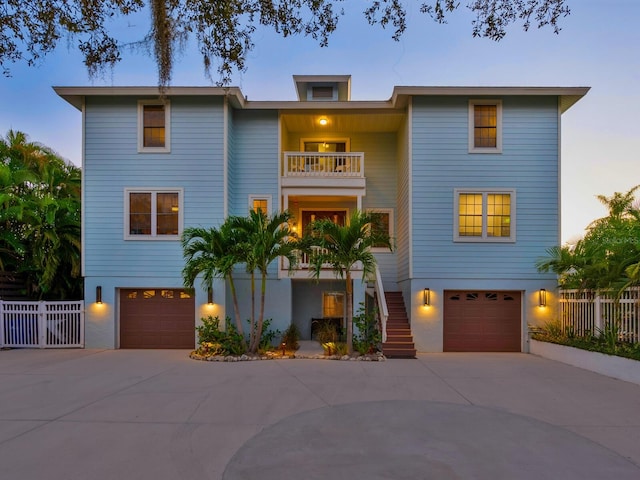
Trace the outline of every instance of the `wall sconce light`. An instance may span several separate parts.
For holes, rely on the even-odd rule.
[[[423,306],[430,306],[431,302],[430,295],[430,289],[428,288],[424,288],[423,293]]]
[[[103,303],[102,298],[102,287],[100,286],[96,286],[96,302],[97,304],[101,304]]]
[[[213,291],[212,287],[208,287],[207,294],[207,302],[209,305],[213,305],[214,304],[213,297]]]
[[[546,307],[547,305],[547,293],[545,288],[539,290],[539,306],[542,307]]]

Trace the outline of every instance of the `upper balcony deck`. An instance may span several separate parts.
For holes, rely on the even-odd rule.
[[[364,152],[284,152],[282,175],[282,187],[324,187],[365,188],[364,166]]]

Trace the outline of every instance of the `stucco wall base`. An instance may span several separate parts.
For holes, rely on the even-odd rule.
[[[640,385],[640,362],[634,360],[588,351],[566,346],[545,342],[530,340],[530,353],[536,355],[598,373],[614,378]]]

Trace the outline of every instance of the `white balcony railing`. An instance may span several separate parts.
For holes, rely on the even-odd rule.
[[[296,267],[292,270],[294,271],[293,275],[297,277],[296,272],[304,272],[305,274],[304,278],[308,278],[309,274],[308,273],[311,262],[311,254],[304,252],[298,252],[298,261]],[[352,267],[351,271],[355,274],[355,277],[359,277],[363,269],[361,262],[356,262]],[[321,270],[325,272],[331,272],[331,278],[335,277],[335,273],[333,271],[333,265],[330,263],[323,263]],[[280,264],[283,271],[288,270],[289,262],[283,257]],[[320,249],[320,247],[312,247],[315,249]]]
[[[310,152],[284,152],[284,164],[283,175],[286,177],[322,177],[345,178],[364,178],[364,153],[360,152],[324,152],[320,153]]]

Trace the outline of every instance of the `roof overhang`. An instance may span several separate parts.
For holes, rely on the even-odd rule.
[[[458,87],[449,87],[435,86],[431,87],[419,86],[395,86],[390,101],[397,109],[407,105],[409,98],[415,96],[492,96],[496,97],[513,96],[555,96],[559,98],[559,105],[562,114],[583,97],[590,89],[590,87],[466,87],[462,86]]]
[[[248,101],[238,87],[169,87],[162,91],[157,87],[63,87],[57,86],[53,89],[57,94],[80,111],[84,98],[90,96],[130,96],[140,97],[181,96],[216,96],[227,97],[234,108],[242,109],[275,110],[294,112],[316,112],[320,110],[347,111],[351,112],[377,110],[387,111],[405,109],[411,97],[418,96],[465,96],[474,97],[491,96],[495,97],[514,96],[558,96],[560,110],[563,114],[589,91],[590,87],[469,87],[413,86],[395,86],[391,99],[383,101]],[[314,81],[329,78],[335,79],[337,76],[303,76]]]
[[[82,109],[83,98],[91,96],[128,96],[143,97],[147,96],[151,97],[192,96],[224,96],[228,97],[232,105],[237,108],[244,108],[246,100],[238,87],[167,87],[162,91],[157,87],[126,86],[122,87],[66,87],[54,86],[53,89],[57,94],[79,110]]]

